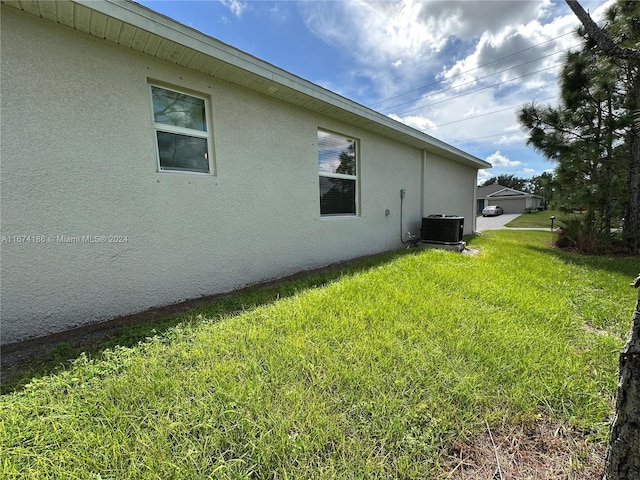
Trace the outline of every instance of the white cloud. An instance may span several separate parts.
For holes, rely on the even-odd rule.
[[[580,41],[571,33],[576,23],[570,16],[557,17],[553,22],[542,25],[537,19],[523,25],[507,25],[500,32],[484,31],[476,44],[474,51],[441,73],[441,78],[449,80],[453,86],[473,82],[484,82],[497,83],[522,78],[523,83],[534,81],[539,77],[529,78],[544,69],[549,69],[562,62],[562,54],[567,48],[579,46]]]
[[[563,1],[555,0],[506,0],[486,1],[442,0],[401,0],[380,2],[354,1],[313,1],[300,3],[301,15],[309,29],[318,37],[340,49],[353,60],[353,69],[360,76],[368,77],[375,85],[381,98],[385,98],[442,80],[446,81],[439,87],[455,87],[468,82],[467,90],[480,83],[484,85],[513,80],[529,74],[507,87],[511,88],[523,86],[533,93],[549,96],[556,93],[554,71],[530,75],[534,72],[561,63],[563,50],[580,42],[574,35],[562,35],[573,31],[579,23]],[[602,16],[603,6],[595,6],[592,16],[597,19]],[[418,92],[405,98],[406,101],[420,97]],[[582,0],[585,5],[593,4],[593,0]]]
[[[488,156],[486,160],[491,163],[493,167],[514,167],[519,166],[523,163],[519,161],[513,161],[509,159],[498,150],[492,154]]]
[[[496,145],[507,145],[526,142],[527,136],[523,133],[516,134],[504,135],[500,136],[499,139],[492,142]]]
[[[456,98],[447,98],[444,94],[436,95],[424,100],[424,104],[431,104],[430,107],[414,110],[413,104],[399,107],[390,117],[408,124],[444,141],[458,143],[478,138],[482,142],[490,145],[497,144],[510,144],[523,141],[527,138],[516,123],[516,111],[522,104],[522,99],[518,97],[517,92],[505,98],[502,105],[498,104],[490,91],[486,90],[472,95],[460,96]],[[419,124],[416,119],[423,119]],[[402,109],[408,107],[408,112]]]
[[[269,8],[269,12],[272,18],[278,21],[283,22],[289,19],[289,12],[287,7],[283,5],[275,3],[273,7]]]
[[[477,184],[480,185],[482,184],[494,175],[491,173],[490,169],[488,170],[480,170],[478,171],[477,180]]]
[[[231,10],[232,13],[238,17],[240,17],[243,13],[248,7],[247,1],[241,0],[221,0],[222,3]]]
[[[424,72],[426,67],[436,67],[435,71],[440,70],[442,65],[453,63],[461,69],[465,66],[465,57],[456,63],[447,47],[455,43],[458,51],[461,47],[470,48],[469,54],[473,53],[473,44],[479,44],[474,58],[466,62],[474,69],[494,48],[498,55],[515,51],[536,42],[540,36],[532,33],[525,40],[516,36],[517,29],[532,25],[547,14],[551,5],[551,0],[508,1],[481,1],[403,0],[392,2],[371,2],[357,0],[346,2],[302,2],[301,7],[302,15],[308,27],[319,37],[336,46],[345,48],[359,66],[372,68],[370,73],[383,77],[385,72],[375,69],[400,62],[406,67],[403,74],[413,80],[419,80],[420,76],[413,78],[412,74]],[[549,29],[548,35],[554,33]]]
[[[418,130],[425,132],[435,128],[435,124],[429,119],[425,117],[421,116],[409,116],[401,117],[392,113],[389,117],[412,127]]]

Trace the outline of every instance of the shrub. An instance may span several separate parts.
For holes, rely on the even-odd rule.
[[[601,225],[596,221],[583,216],[566,216],[561,219],[561,225],[558,229],[553,242],[556,247],[563,249],[573,249],[585,254],[593,255],[612,254],[620,254],[629,252],[628,243],[623,240],[618,234],[613,232]]]

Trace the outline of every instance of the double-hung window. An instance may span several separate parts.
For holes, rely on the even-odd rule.
[[[357,175],[358,141],[342,135],[318,130],[318,157],[320,200],[320,210],[322,216],[353,216],[357,215],[357,200],[358,194]]]
[[[151,84],[151,91],[156,139],[158,166],[159,171],[178,171],[183,172],[210,173],[211,141],[207,102],[204,98],[158,86]]]

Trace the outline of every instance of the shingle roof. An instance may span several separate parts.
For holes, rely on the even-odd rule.
[[[530,197],[543,198],[538,195],[533,194],[526,192],[521,191],[500,185],[496,184],[490,185],[477,187],[477,199],[485,198],[489,196],[493,196],[494,198],[511,197]],[[501,193],[498,195],[494,194]]]
[[[477,198],[483,198],[506,188],[508,188],[497,184],[494,184],[490,185],[477,187]]]

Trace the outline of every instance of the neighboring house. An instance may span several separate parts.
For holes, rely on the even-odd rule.
[[[504,213],[523,213],[529,209],[535,210],[542,206],[544,201],[543,197],[502,186],[497,184],[477,187],[477,213],[481,213],[483,208],[492,205],[498,205],[503,208]]]
[[[2,244],[1,283],[2,343],[10,343],[202,296],[223,292],[340,261],[401,247],[401,232],[419,233],[421,218],[433,212],[465,216],[465,234],[474,232],[477,171],[491,165],[447,144],[134,3],[117,1],[41,1],[3,1],[1,9],[1,159]]]

